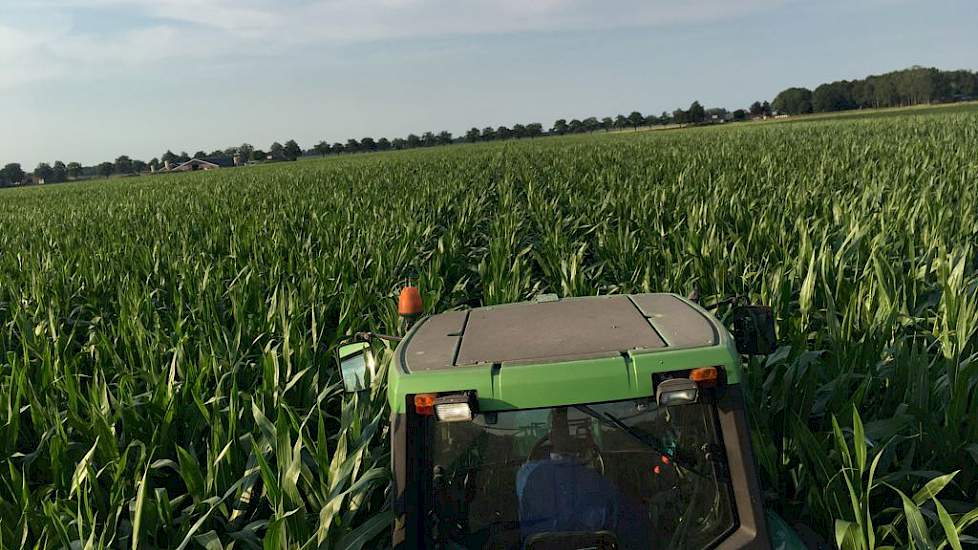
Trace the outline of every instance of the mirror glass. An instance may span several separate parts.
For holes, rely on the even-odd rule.
[[[369,344],[363,342],[342,346],[338,351],[341,374],[345,392],[355,392],[367,390],[369,386],[369,381],[373,374],[372,358],[369,354]]]

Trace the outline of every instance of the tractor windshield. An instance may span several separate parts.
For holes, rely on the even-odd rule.
[[[563,549],[583,547],[631,549],[666,548],[708,549],[736,528],[737,521],[714,404],[700,404],[659,407],[653,398],[608,403],[478,414],[469,422],[429,422],[430,491],[426,491],[427,526],[430,545],[437,548]]]

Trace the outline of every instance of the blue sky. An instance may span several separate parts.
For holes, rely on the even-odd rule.
[[[265,149],[273,141],[293,138],[306,148],[323,138],[330,141],[446,130],[457,134],[472,126],[540,122],[549,127],[554,119],[671,110],[697,99],[708,106],[742,107],[757,99],[770,99],[784,87],[857,77],[915,65],[978,69],[978,3],[973,0],[63,0],[1,0],[0,21],[0,163],[19,162],[31,169],[40,161],[78,161],[89,164],[126,154],[147,160],[167,150],[206,151],[246,142]]]

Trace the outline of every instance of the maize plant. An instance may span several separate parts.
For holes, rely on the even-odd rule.
[[[959,546],[973,541],[978,476],[978,114],[972,109],[916,109],[900,116],[862,116],[474,144],[193,173],[0,191],[0,543],[5,548],[375,548],[383,545],[390,527],[388,421],[382,375],[367,395],[344,396],[333,353],[340,341],[361,330],[397,333],[396,291],[408,278],[421,288],[428,310],[519,301],[544,292],[563,296],[659,291],[698,295],[706,306],[735,295],[773,306],[781,345],[775,354],[748,364],[755,453],[775,510],[845,548]]]

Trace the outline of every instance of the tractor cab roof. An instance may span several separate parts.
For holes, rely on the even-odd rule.
[[[509,364],[541,364],[624,355],[634,352],[711,347],[719,344],[722,329],[714,318],[697,306],[673,294],[636,294],[560,299],[544,296],[535,301],[448,312],[432,316],[422,321],[400,346],[398,361],[403,374],[462,369],[468,367]]]

